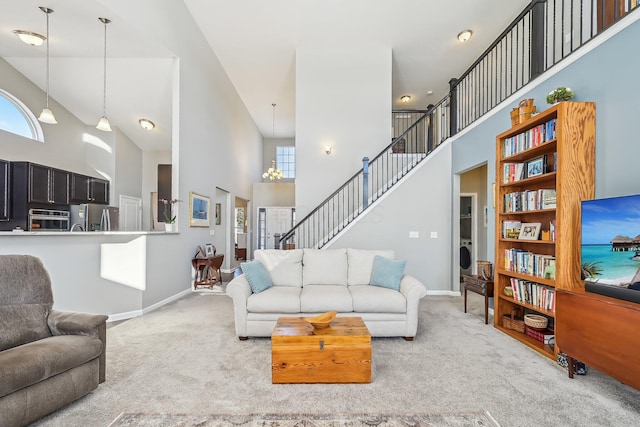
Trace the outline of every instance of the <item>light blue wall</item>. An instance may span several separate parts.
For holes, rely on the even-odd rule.
[[[547,75],[531,83],[532,89],[523,93],[513,102],[505,104],[500,111],[476,127],[453,140],[452,171],[456,174],[486,161],[488,165],[488,190],[491,195],[491,183],[495,181],[495,136],[511,127],[509,112],[522,98],[534,98],[539,112],[548,107],[545,98],[549,91],[558,86],[569,86],[575,91],[575,101],[594,101],[596,105],[596,180],[595,193],[598,198],[640,193],[640,181],[634,176],[640,157],[638,106],[640,55],[636,54],[637,42],[640,38],[640,22],[636,22],[555,74],[550,70]],[[490,209],[488,236],[492,236],[495,229],[494,209]],[[486,245],[489,258],[494,259],[494,242],[490,238]],[[588,44],[581,49],[589,48]],[[606,37],[605,33],[598,37]]]

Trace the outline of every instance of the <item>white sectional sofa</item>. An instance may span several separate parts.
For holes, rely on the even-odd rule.
[[[339,316],[361,316],[373,337],[400,336],[412,341],[417,331],[419,300],[427,294],[424,285],[414,277],[403,275],[400,284],[399,291],[371,284],[375,256],[380,256],[389,259],[395,259],[395,252],[387,250],[337,249],[318,250],[310,249],[290,250],[257,250],[254,255],[256,261],[260,261],[267,270],[273,286],[255,294],[244,274],[233,279],[227,286],[226,292],[233,299],[236,334],[242,341],[250,336],[270,337],[278,317],[306,317],[329,311],[337,311]]]

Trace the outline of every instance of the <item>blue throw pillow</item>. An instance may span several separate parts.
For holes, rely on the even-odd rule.
[[[253,260],[255,261],[241,263],[241,268],[251,288],[253,293],[259,293],[273,286],[272,280],[269,273],[262,263],[258,260]]]
[[[406,260],[395,260],[376,255],[374,259],[373,270],[371,280],[371,285],[384,287],[398,291],[400,290],[400,285],[403,275],[404,269],[406,264]]]

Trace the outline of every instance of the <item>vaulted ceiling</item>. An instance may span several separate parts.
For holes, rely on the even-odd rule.
[[[437,0],[243,0],[184,0],[202,34],[214,51],[263,135],[271,138],[273,128],[272,103],[277,103],[275,137],[295,137],[295,52],[299,47],[364,46],[382,46],[392,48],[392,108],[423,108],[440,100],[447,93],[449,79],[461,75],[530,1],[526,0],[460,0],[453,2]],[[102,114],[102,63],[104,28],[98,17],[113,19],[108,26],[108,58],[107,114],[111,121],[144,149],[167,149],[171,143],[172,53],[130,25],[125,17],[115,16],[105,0],[1,0],[0,5],[0,55],[41,89],[45,87],[45,47],[31,47],[19,41],[12,31],[18,29],[46,33],[46,17],[37,6],[46,6],[55,10],[50,16],[51,96],[87,125],[95,124]],[[158,125],[153,132],[145,132],[138,126],[138,118],[147,117]],[[463,45],[455,37],[463,29],[473,29],[473,37]],[[413,98],[407,105],[399,102],[402,95],[409,95]],[[347,97],[335,102],[349,102]]]

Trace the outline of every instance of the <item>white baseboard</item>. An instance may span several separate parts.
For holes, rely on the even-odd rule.
[[[427,295],[434,295],[443,296],[441,295],[448,296],[461,296],[461,292],[460,291],[442,290],[427,290]]]
[[[125,320],[141,316],[161,307],[182,297],[190,293],[191,293],[191,285],[189,288],[165,299],[140,310],[136,310],[128,312],[118,313],[109,315],[107,322],[111,322]]]
[[[143,315],[143,311],[141,310],[137,310],[133,311],[114,314],[109,315],[107,321],[107,323],[129,319]]]

